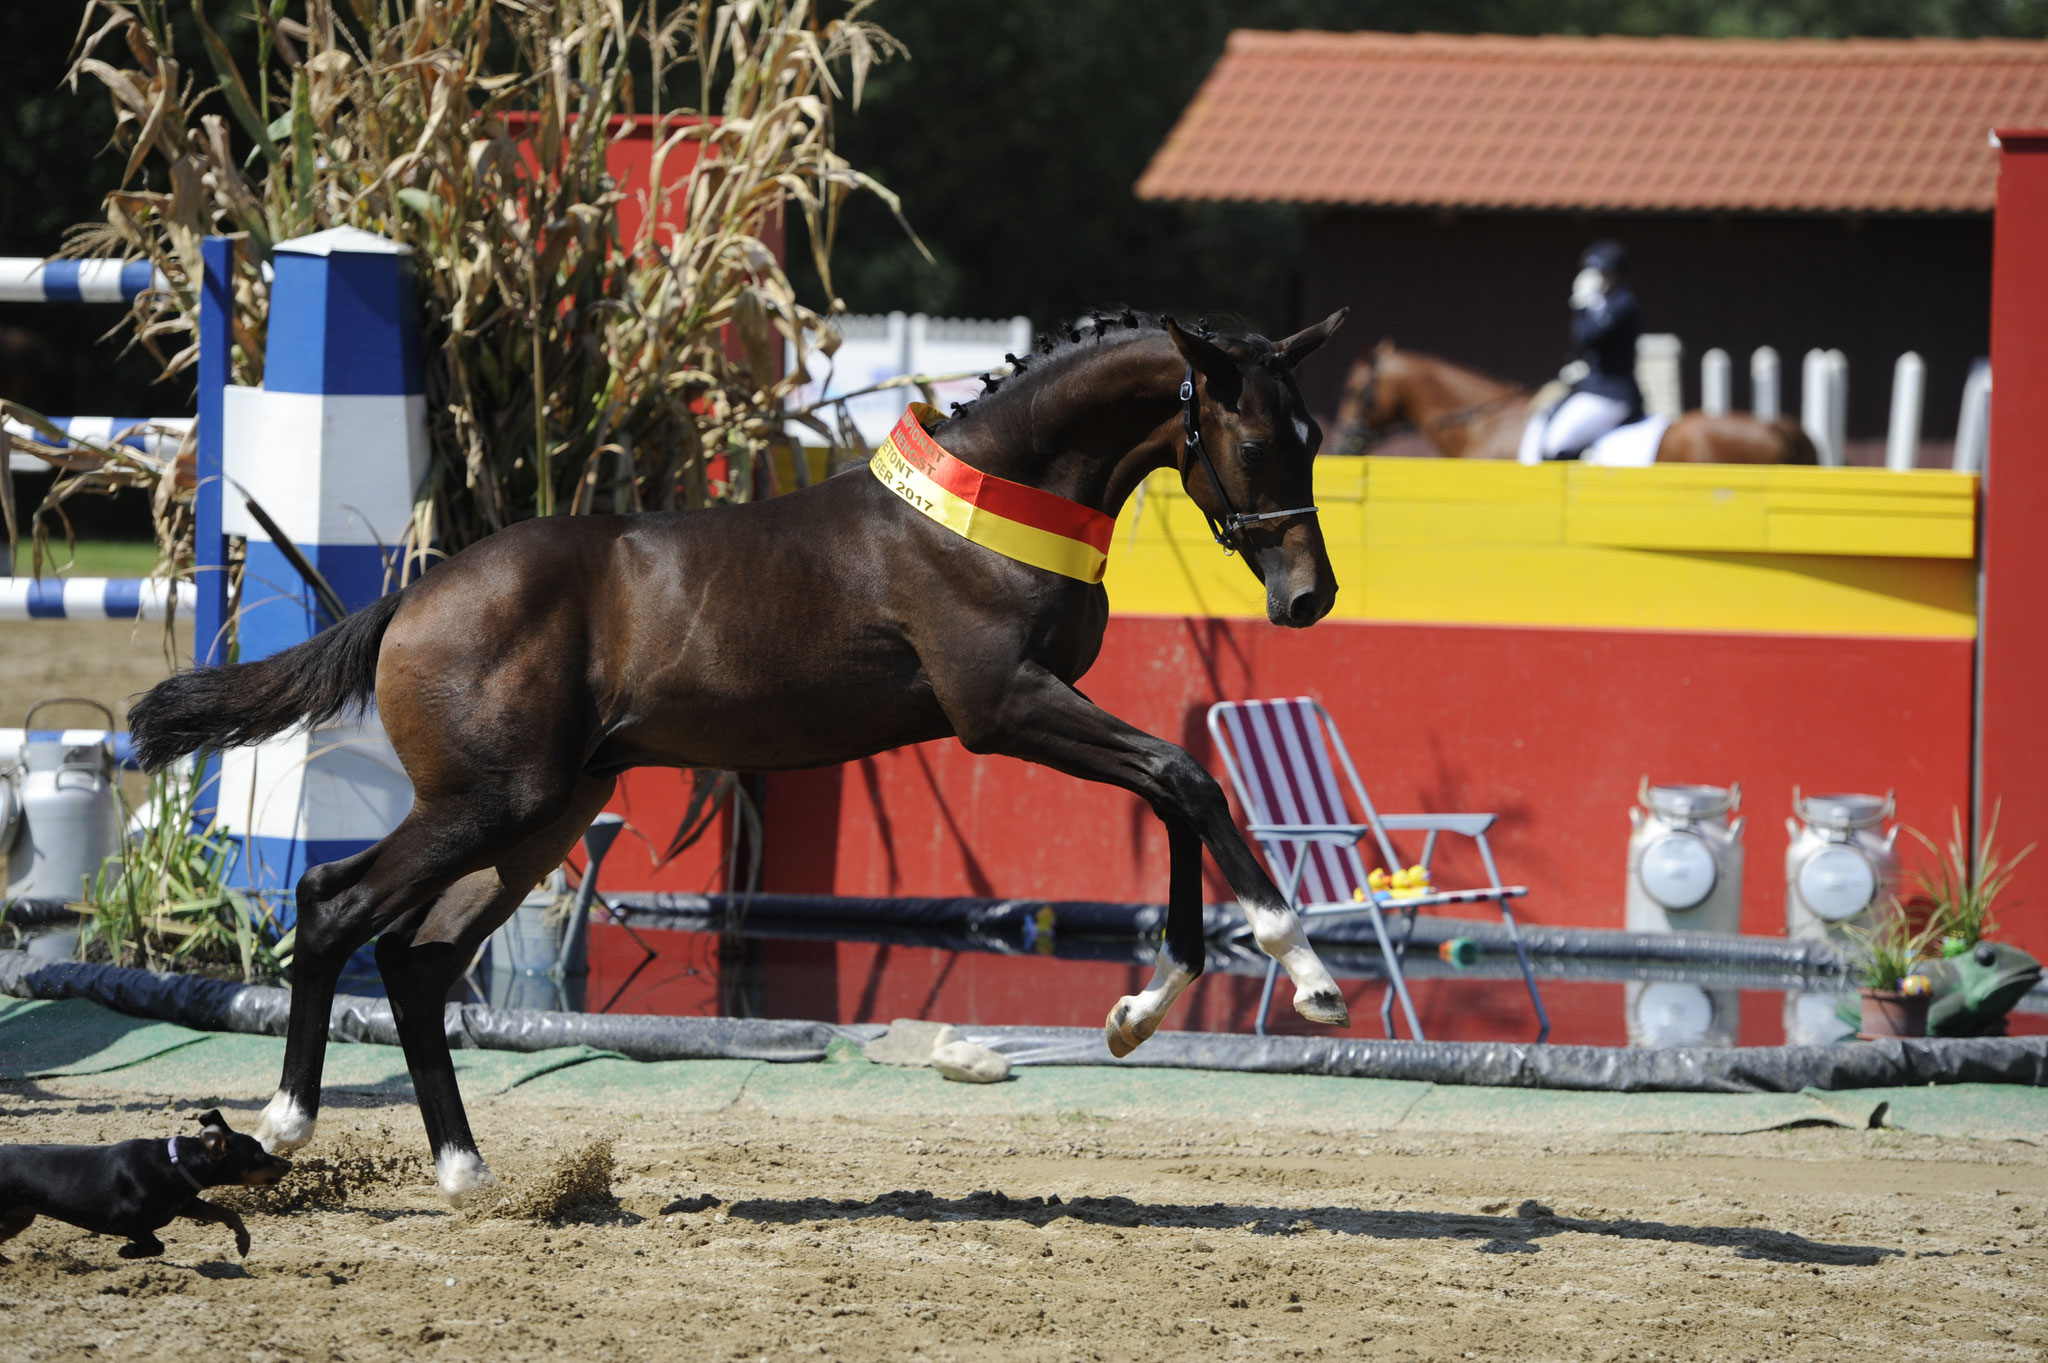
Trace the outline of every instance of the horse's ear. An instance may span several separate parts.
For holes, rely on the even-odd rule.
[[[1233,391],[1242,380],[1242,372],[1236,361],[1220,347],[1205,338],[1183,330],[1173,318],[1164,318],[1164,325],[1176,348],[1188,364],[1204,375],[1218,395]]]
[[[1340,328],[1348,316],[1348,308],[1341,308],[1320,323],[1286,338],[1276,344],[1278,358],[1290,369],[1298,367],[1301,361],[1314,352]]]
[[[1396,345],[1392,337],[1384,337],[1377,344],[1376,349],[1377,353],[1383,356],[1392,354],[1396,349]]]

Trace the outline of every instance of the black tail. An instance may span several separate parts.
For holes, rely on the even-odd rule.
[[[128,719],[136,759],[150,772],[202,747],[221,748],[247,745],[275,735],[302,721],[322,723],[366,702],[373,695],[381,640],[403,596],[394,592],[357,611],[311,639],[275,655],[245,664],[197,668],[177,674],[154,687],[131,708]]]

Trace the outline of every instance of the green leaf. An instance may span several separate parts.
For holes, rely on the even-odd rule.
[[[221,83],[221,91],[232,112],[272,165],[281,162],[281,154],[255,107],[247,87],[226,45],[207,20],[201,0],[191,0],[191,8],[202,34],[209,58]]]
[[[414,187],[406,187],[398,190],[396,197],[406,208],[438,224],[446,217],[446,206],[442,200],[424,190]]]
[[[314,227],[314,195],[316,187],[316,142],[317,131],[311,108],[310,87],[306,72],[302,69],[294,73],[291,116],[293,156],[293,175],[297,209],[303,229]]]

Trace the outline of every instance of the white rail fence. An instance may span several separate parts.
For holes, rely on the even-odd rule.
[[[870,389],[885,381],[908,375],[979,374],[1006,369],[1006,354],[1027,354],[1032,344],[1031,322],[1021,315],[1007,319],[958,319],[894,312],[884,315],[848,315],[833,320],[842,342],[832,356],[809,355],[811,382],[798,391],[795,404],[801,406]],[[919,391],[906,386],[854,398],[846,406],[863,442],[872,447],[887,435]],[[944,411],[949,403],[969,401],[982,390],[978,377],[934,385],[934,402]],[[807,445],[823,443],[817,433],[791,422],[789,434]],[[798,361],[793,345],[786,346],[786,363],[793,368]]]
[[[1813,442],[1821,465],[1838,467],[1845,463],[1849,372],[1848,361],[1841,350],[1813,348],[1804,354],[1800,369],[1799,424]],[[1927,370],[1921,355],[1909,350],[1897,358],[1893,370],[1884,466],[1895,472],[1917,468],[1924,423]],[[1955,471],[1980,472],[1984,466],[1988,440],[1988,415],[1991,378],[1989,362],[1979,359],[1964,383],[1952,462]],[[1781,367],[1777,350],[1765,345],[1752,352],[1749,365],[1752,413],[1759,419],[1774,420],[1783,413]],[[1700,372],[1701,411],[1716,415],[1733,410],[1732,361],[1726,351],[1715,347],[1702,354]],[[1646,408],[1654,412],[1650,385],[1644,381],[1647,366],[1675,364],[1661,337],[1653,351],[1638,347],[1638,381],[1644,388]]]

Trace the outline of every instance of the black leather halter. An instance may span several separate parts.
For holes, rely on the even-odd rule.
[[[1262,513],[1241,513],[1236,510],[1207,451],[1199,426],[1199,403],[1196,393],[1194,367],[1186,368],[1179,395],[1183,410],[1184,448],[1179,470],[1185,487],[1190,471],[1189,454],[1198,457],[1225,512],[1220,519],[1204,509],[1203,513],[1216,542],[1230,555],[1242,548],[1242,531],[1247,525],[1317,513],[1315,505]]]

